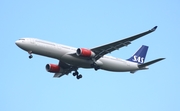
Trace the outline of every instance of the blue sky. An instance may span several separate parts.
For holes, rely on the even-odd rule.
[[[179,6],[180,2],[177,0],[170,1],[166,0],[152,1],[142,1],[144,0],[132,1],[128,0],[124,1],[112,0],[113,1],[103,0],[92,0],[88,1],[80,0],[75,1],[63,0],[53,0],[49,1],[45,0],[33,0],[29,1],[19,0],[6,0],[0,2],[0,31],[1,62],[0,79],[0,110],[3,111],[52,111],[57,111],[61,110],[66,111],[133,111],[167,111],[171,110],[176,111],[180,111],[180,74],[178,60],[179,54],[180,18]],[[32,37],[50,41],[76,47],[81,47],[90,48],[118,40],[150,29],[156,25],[159,28],[153,33],[135,41],[130,45],[112,53],[109,55],[125,59],[129,58],[141,45],[148,45],[149,49],[146,61],[165,56],[165,60],[151,66],[149,70],[136,72],[134,75],[129,73],[118,73],[103,71],[102,70],[96,71],[89,69],[80,69],[79,71],[84,77],[79,81],[70,74],[59,79],[54,79],[51,73],[46,72],[45,67],[46,63],[58,63],[57,60],[36,55],[30,61],[27,53],[16,46],[14,42],[18,39],[24,37]]]

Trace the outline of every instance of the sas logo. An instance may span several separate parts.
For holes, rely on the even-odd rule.
[[[144,58],[139,56],[134,55],[133,57],[133,61],[140,63],[144,63]]]

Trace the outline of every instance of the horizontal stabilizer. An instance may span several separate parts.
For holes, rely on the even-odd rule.
[[[148,66],[155,63],[165,59],[166,58],[158,58],[160,59],[156,59],[142,64],[139,64],[138,67],[141,68]]]

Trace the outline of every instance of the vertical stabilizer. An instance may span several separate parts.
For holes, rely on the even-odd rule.
[[[133,56],[126,60],[140,64],[143,64],[145,60],[146,55],[148,50],[148,46],[142,45],[141,47]]]

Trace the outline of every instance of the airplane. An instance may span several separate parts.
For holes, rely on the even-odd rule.
[[[144,45],[142,45],[138,51],[128,59],[124,60],[119,58],[117,58],[110,56],[105,55],[111,52],[128,45],[133,41],[137,39],[155,31],[157,27],[158,26],[156,26],[149,30],[133,36],[120,40],[107,44],[93,48],[90,49],[86,48],[76,48],[64,45],[46,41],[34,38],[22,38],[14,42],[20,48],[28,52],[29,53],[29,57],[30,59],[33,57],[32,54],[35,54],[52,58],[56,59],[60,62],[57,64],[47,64],[45,67],[46,70],[51,73],[55,73],[53,77],[58,78],[64,75],[67,75],[72,72],[73,76],[74,76],[78,79],[82,78],[82,76],[78,71],[79,68],[94,68],[96,71],[100,69],[108,71],[119,72],[129,72],[133,74],[134,73],[139,70],[143,70],[148,69],[147,65],[148,66],[164,59],[166,58],[160,58],[144,63],[145,61],[146,54],[148,50],[148,46]]]

